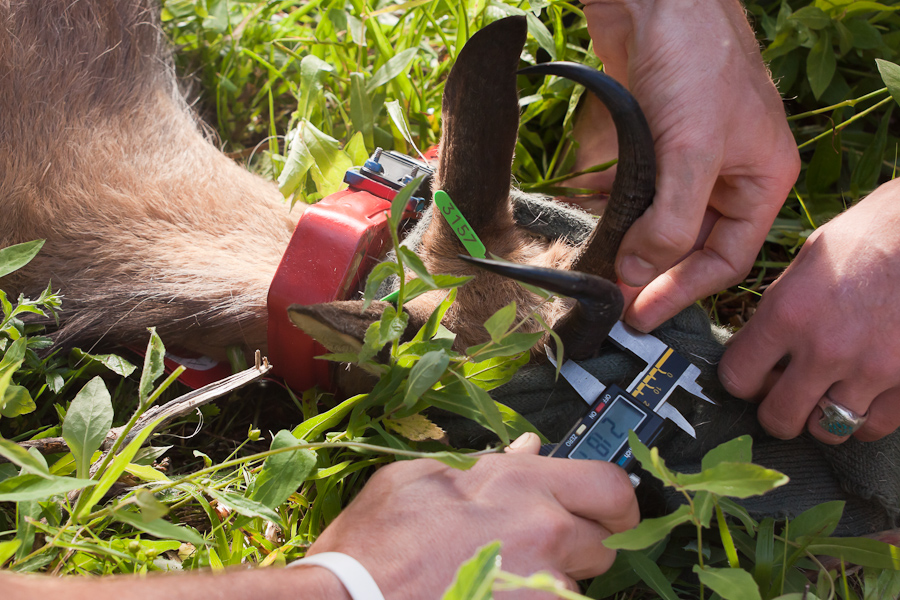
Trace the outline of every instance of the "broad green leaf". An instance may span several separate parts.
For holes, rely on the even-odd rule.
[[[76,508],[76,518],[80,519],[89,513],[90,509],[101,501],[104,496],[132,461],[137,452],[165,417],[161,416],[138,433],[118,454],[109,464],[98,480],[89,497],[85,500],[85,494],[80,498]]]
[[[791,14],[790,19],[798,22],[812,29],[816,30],[823,29],[832,23],[831,18],[823,11],[819,8],[812,6],[804,6]]]
[[[766,595],[772,580],[775,556],[774,535],[774,518],[768,517],[761,522],[757,531],[755,556],[754,579],[758,584],[762,593]]]
[[[734,569],[740,569],[740,564],[732,535],[727,522],[720,506],[716,506],[716,510],[717,522],[720,536],[730,567]]]
[[[344,149],[355,166],[363,165],[369,157],[369,153],[366,146],[362,132],[358,132],[352,136],[349,142],[345,145]]]
[[[466,353],[475,363],[499,356],[513,356],[529,350],[543,337],[543,333],[539,332],[535,333],[524,333],[514,332],[504,337],[501,342],[497,343],[490,342],[483,344],[467,348]]]
[[[858,49],[863,50],[871,50],[879,48],[884,43],[880,32],[875,26],[864,19],[847,19],[843,23],[853,36],[853,46]]]
[[[862,0],[850,3],[843,12],[845,18],[873,12],[889,12],[898,10],[900,7],[894,6],[889,6],[882,3],[872,1]]]
[[[462,366],[462,372],[465,377],[486,391],[494,389],[510,381],[517,371],[529,362],[530,354],[525,351],[515,358],[501,357],[480,361],[476,363],[465,362]]]
[[[143,465],[132,463],[127,466],[125,470],[130,474],[145,482],[152,482],[167,483],[171,482],[171,479],[165,475],[165,474],[149,465]],[[208,467],[212,465],[204,465]]]
[[[374,119],[371,100],[365,86],[365,77],[363,73],[354,72],[350,74],[350,114],[352,123],[355,130],[363,135],[366,148],[374,149]]]
[[[136,370],[136,366],[118,355],[112,354],[97,355],[87,353],[77,348],[72,350],[70,357],[70,364],[81,366],[87,363],[95,363],[101,365],[107,369],[123,377],[128,377]]]
[[[881,541],[867,538],[799,538],[798,542],[806,545],[806,551],[816,555],[834,556],[841,559],[848,563],[879,569],[887,569],[900,570],[900,548]]]
[[[385,106],[389,116],[397,129],[400,132],[404,139],[411,147],[416,148],[403,110],[400,105],[399,101],[395,100],[386,103]]]
[[[365,25],[365,21],[353,15],[348,13],[347,18],[347,27],[355,44],[362,47],[366,47]]]
[[[718,497],[717,502],[724,512],[729,515],[740,520],[744,527],[749,531],[755,530],[758,524],[750,515],[745,507],[726,497]]]
[[[16,369],[24,358],[27,348],[27,339],[23,338],[19,338],[12,343],[6,350],[0,362],[0,369],[5,368],[11,365],[16,365]]]
[[[389,342],[399,339],[404,332],[408,324],[409,315],[405,312],[398,312],[390,306],[385,309],[380,322],[379,335],[378,340],[381,346]]]
[[[544,24],[533,14],[529,12],[526,16],[527,18],[528,30],[538,43],[540,47],[546,51],[550,56],[552,61],[557,59],[556,45],[550,32]]]
[[[9,246],[0,250],[0,279],[26,265],[36,256],[41,249],[45,241],[41,239]]]
[[[103,380],[98,376],[90,380],[78,393],[69,408],[62,426],[62,434],[75,458],[78,477],[87,478],[89,475],[91,458],[94,452],[100,448],[110,430],[113,421],[114,413],[110,395]]]
[[[301,423],[294,428],[291,433],[297,439],[303,441],[315,441],[326,431],[332,428],[342,421],[356,405],[367,398],[367,393],[351,397],[326,412],[315,416]]]
[[[54,476],[44,477],[34,474],[24,474],[0,482],[0,502],[21,502],[37,500],[46,500],[53,496],[95,485],[95,481],[87,479],[80,479],[69,477],[60,477]]]
[[[21,540],[15,539],[12,540],[0,542],[0,567],[14,555],[21,543]]]
[[[261,518],[276,523],[281,521],[280,517],[273,509],[266,505],[241,495],[229,492],[219,492],[207,488],[206,493],[217,500],[222,505],[244,516],[252,518]]]
[[[313,472],[317,460],[316,453],[307,449],[299,448],[295,451],[285,452],[267,457],[249,495],[250,499],[272,509],[276,508],[286,501],[309,476]],[[288,430],[280,430],[272,440],[271,449],[275,450],[287,447],[297,446],[299,442]]]
[[[12,397],[7,398],[6,393],[11,384],[12,377],[20,367],[24,361],[23,359],[27,341],[26,337],[21,337],[10,345],[0,363],[0,411],[4,410],[8,400],[12,400]]]
[[[31,552],[34,545],[37,529],[35,522],[41,518],[43,511],[41,505],[35,500],[19,500],[16,505],[16,525],[15,539],[19,541],[20,545],[16,552],[16,561],[22,561]],[[17,570],[23,570],[27,572],[32,569],[24,569],[21,563],[17,566]]]
[[[412,341],[412,343],[433,339],[439,332],[440,324],[449,308],[455,301],[457,293],[456,288],[450,290],[447,296],[435,309],[424,326],[417,332]]]
[[[807,59],[807,76],[815,98],[819,99],[831,82],[836,70],[836,58],[832,45],[830,33],[826,30],[819,33],[819,37],[810,52]]]
[[[160,519],[144,521],[139,513],[125,510],[118,510],[113,513],[113,518],[137,529],[164,540],[173,539],[189,543],[195,546],[202,546],[206,543],[203,537],[195,530],[187,526],[177,526],[167,521]]]
[[[625,556],[633,551],[623,551],[617,553],[613,566],[604,574],[594,579],[585,593],[589,598],[607,598],[635,585],[640,580],[640,576],[635,572],[630,562]],[[656,562],[659,557],[665,549],[666,543],[659,543],[648,550],[640,552],[646,556],[651,562]]]
[[[318,190],[325,197],[341,189],[344,185],[343,179],[346,171],[354,166],[350,158],[341,148],[337,140],[323,132],[308,121],[304,121],[301,125],[301,135],[315,162],[310,172]]]
[[[449,275],[432,275],[435,286],[430,286],[424,281],[420,279],[412,279],[406,283],[404,293],[404,302],[407,302],[425,293],[434,289],[450,289],[458,287],[468,282],[473,277],[460,277]]]
[[[410,370],[406,392],[401,406],[407,408],[412,407],[416,401],[442,377],[448,366],[450,359],[446,352],[440,351],[433,351],[425,354]]]
[[[633,431],[629,431],[629,444],[632,450],[634,456],[641,464],[643,469],[667,485],[673,485],[677,474],[667,468],[663,459],[659,457],[657,448],[648,449],[639,439]]]
[[[832,501],[817,505],[805,511],[790,521],[787,531],[789,541],[795,541],[801,537],[817,536],[822,537],[830,536],[836,528],[843,514],[845,501]]]
[[[810,193],[825,193],[840,178],[842,163],[841,133],[836,130],[833,135],[823,137],[816,144],[816,149],[807,169],[806,180],[807,187]],[[835,125],[839,125],[842,120],[842,111],[838,109],[835,113]]]
[[[493,598],[492,588],[496,575],[500,568],[500,541],[495,541],[480,548],[474,557],[468,560],[460,567],[455,576],[453,582],[443,595],[441,600],[489,600]]]
[[[515,320],[517,307],[515,302],[512,302],[496,312],[484,322],[484,326],[490,335],[493,342],[497,343],[503,335],[505,335]]]
[[[701,582],[717,593],[725,600],[762,600],[757,586],[751,575],[742,569],[726,568],[721,569],[708,567],[702,568],[698,565],[694,565],[693,572],[697,574]]]
[[[694,494],[694,503],[696,514],[696,518],[704,528],[709,528],[713,511],[717,507],[716,498],[712,493],[701,491]]]
[[[638,526],[628,531],[614,534],[604,540],[603,544],[609,548],[619,550],[642,550],[665,538],[675,527],[692,519],[691,510],[688,505],[682,505],[672,513],[663,517],[646,519],[642,520]]]
[[[13,418],[24,414],[28,414],[32,412],[36,409],[36,405],[27,388],[16,385],[9,385],[4,392],[3,401],[0,405],[0,415],[7,418]]]
[[[740,463],[750,462],[752,459],[752,439],[749,435],[745,435],[724,443],[706,453],[702,459],[702,469],[707,469],[712,468],[723,462]]]
[[[431,459],[437,460],[453,468],[461,470],[467,470],[476,465],[478,458],[475,456],[456,452],[443,451],[430,453],[426,456]]]
[[[487,392],[462,376],[456,373],[454,373],[465,389],[466,393],[489,425],[490,429],[499,436],[504,446],[510,443],[509,435],[503,423],[502,418],[496,404],[487,393]]]
[[[880,59],[876,59],[877,66],[882,79],[897,104],[900,104],[900,65]]]
[[[375,295],[383,281],[392,276],[398,276],[402,275],[400,266],[396,263],[392,261],[383,261],[375,266],[369,275],[366,284],[364,294],[364,303],[363,310],[367,309],[371,304],[372,301],[376,300]]]
[[[301,71],[298,104],[296,111],[299,116],[305,120],[310,118],[317,97],[321,89],[320,76],[324,73],[333,71],[335,69],[330,64],[322,60],[313,54],[307,54],[301,61]]]
[[[299,131],[295,130],[289,138],[289,149],[285,164],[277,179],[279,190],[285,198],[290,197],[302,184],[306,175],[315,164],[315,160]]]
[[[420,258],[407,247],[401,246],[398,251],[402,258],[404,266],[414,272],[419,279],[432,289],[436,289],[437,285]]]
[[[548,439],[533,425],[525,418],[517,412],[508,406],[496,401],[495,405],[500,412],[504,426],[511,439],[515,439],[527,432],[532,432],[539,436],[542,443],[549,443]]]
[[[721,463],[710,469],[705,469],[699,474],[677,474],[676,479],[679,486],[689,491],[697,491],[704,490],[720,495],[741,498],[762,494],[775,488],[786,484],[790,478],[780,472],[750,463]]]
[[[387,83],[402,74],[406,72],[419,50],[416,46],[402,51],[393,56],[378,69],[366,85],[365,89],[367,93],[371,93],[379,87]]]
[[[624,556],[630,565],[646,584],[656,592],[661,597],[667,600],[680,600],[668,580],[662,572],[657,564],[641,552],[634,551],[632,552],[624,552]]]
[[[160,518],[166,515],[169,511],[167,506],[155,498],[154,494],[150,491],[146,489],[138,489],[135,494],[135,499],[137,504],[140,508],[141,519],[146,523]]]
[[[391,202],[390,223],[394,231],[397,231],[409,201],[418,189],[424,179],[424,175],[417,177],[405,185],[404,185]],[[408,249],[402,245],[398,250],[401,252]],[[427,274],[427,270],[422,265],[421,270]]]
[[[438,391],[429,391],[423,394],[423,398],[429,405],[452,412],[472,420],[500,435],[501,430],[505,432],[501,415],[497,406],[484,391],[472,384],[468,387],[464,387],[461,381],[457,381]],[[478,390],[476,397],[468,393],[470,387]]]
[[[148,401],[154,390],[154,383],[164,372],[164,366],[165,348],[161,340],[157,334],[155,328],[150,328],[150,338],[145,352],[144,363],[139,386],[139,397],[142,408],[145,408]]]
[[[52,480],[53,478],[45,462],[40,460],[33,456],[23,448],[12,441],[0,437],[0,456],[2,456],[12,463],[24,468],[45,479]]]

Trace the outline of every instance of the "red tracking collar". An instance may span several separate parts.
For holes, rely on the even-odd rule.
[[[317,385],[333,392],[329,361],[315,359],[328,351],[293,325],[288,316],[287,308],[292,304],[307,305],[349,299],[374,266],[382,260],[390,243],[388,212],[399,187],[419,174],[430,175],[432,170],[421,163],[392,152],[383,152],[379,149],[362,169],[348,171],[345,181],[350,185],[348,189],[331,195],[306,209],[299,221],[275,275],[268,294],[268,354],[274,373],[281,376],[290,387],[296,390],[305,390]],[[436,158],[436,148],[432,148],[425,158]]]

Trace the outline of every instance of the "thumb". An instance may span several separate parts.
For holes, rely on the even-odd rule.
[[[532,432],[526,432],[513,441],[509,446],[505,448],[505,452],[508,453],[532,454],[534,455],[538,454],[541,446],[541,441],[538,435]]]

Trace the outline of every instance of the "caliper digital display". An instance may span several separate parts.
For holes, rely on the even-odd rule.
[[[655,441],[663,427],[664,419],[643,403],[635,400],[633,396],[618,386],[610,385],[597,399],[586,416],[574,426],[561,443],[555,447],[549,456],[564,458],[598,460],[616,463],[630,473],[635,470],[636,463],[628,442],[628,432],[633,429],[643,444],[648,445]]]
[[[626,442],[629,430],[637,429],[638,425],[647,417],[646,413],[630,403],[624,396],[618,395],[605,410],[604,419],[598,420],[589,428],[582,424],[575,429],[583,429],[583,433],[568,458],[610,461]]]

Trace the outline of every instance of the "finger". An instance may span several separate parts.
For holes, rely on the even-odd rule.
[[[508,454],[538,454],[541,446],[541,441],[538,435],[532,432],[525,432],[517,438],[508,446],[503,451]]]
[[[895,387],[882,393],[875,398],[869,408],[867,421],[863,426],[854,436],[861,441],[868,442],[880,439],[900,428],[900,388]]]
[[[730,194],[727,205],[717,200],[723,211],[712,227],[701,249],[690,253],[680,262],[650,283],[635,300],[626,315],[626,322],[643,331],[651,331],[698,299],[718,292],[742,280],[749,271],[776,215],[783,196],[778,196],[778,201],[765,203],[759,200],[764,190],[752,178],[731,178],[740,185],[717,184],[714,199],[721,198],[723,194]]]
[[[634,224],[626,234],[620,247],[617,260],[617,273],[624,283],[632,287],[641,287],[648,284],[690,250],[698,234],[721,161],[714,153],[692,149],[679,148],[674,152],[658,152],[659,172],[656,195],[651,206]]]
[[[577,520],[574,526],[574,535],[564,542],[567,547],[567,559],[563,566],[567,574],[577,580],[593,577],[606,572],[615,561],[616,551],[606,547],[602,542],[612,534],[606,528],[588,519],[572,516]]]
[[[854,381],[839,381],[833,384],[825,393],[824,397],[834,403],[859,415],[866,415],[873,400],[879,394],[867,388],[863,382],[856,380]],[[820,441],[827,444],[840,444],[848,439],[850,435],[844,436],[836,435],[827,430],[820,422],[824,414],[821,407],[815,406],[808,417],[807,428],[811,435]]]
[[[772,334],[782,333],[781,329],[769,327],[769,314],[765,309],[765,304],[760,304],[758,311],[745,326],[730,339],[718,367],[718,376],[724,388],[733,396],[745,399],[755,399],[767,396],[773,387],[777,384],[777,380],[773,381],[773,373],[781,371],[778,366],[783,357],[789,353],[789,347],[780,339],[773,338]]]
[[[548,486],[550,492],[563,507],[571,513],[600,524],[612,533],[624,531],[635,527],[640,519],[637,501],[632,484],[624,470],[615,465],[601,461],[552,458],[546,471],[544,480]]]
[[[833,382],[815,371],[812,366],[802,359],[794,358],[760,405],[757,415],[760,423],[769,434],[780,439],[790,439],[799,435],[806,425],[810,414]]]

